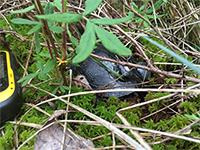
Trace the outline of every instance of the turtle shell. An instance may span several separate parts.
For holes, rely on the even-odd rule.
[[[93,89],[101,89],[103,86],[104,88],[103,89],[107,88],[112,89],[123,89],[134,88],[138,88],[138,86],[130,86],[141,82],[144,77],[140,74],[139,70],[135,69],[131,70],[131,71],[124,75],[124,77],[126,81],[116,80],[118,78],[114,76],[107,68],[103,67],[94,61],[92,58],[88,57],[84,62],[79,63],[79,67],[75,67],[75,66],[72,67],[73,71],[76,74],[80,74],[84,75],[92,88]],[[98,47],[93,50],[93,54],[95,54],[99,56],[112,59],[121,61],[117,55],[109,51],[102,45],[98,45],[96,46]],[[127,68],[121,65],[113,63],[114,62],[104,61],[100,61],[102,62],[117,73],[122,74],[128,71]],[[108,97],[112,96],[117,97],[122,97],[130,94],[134,92],[130,91],[126,91],[128,92],[107,92],[103,94],[103,97]],[[110,83],[108,86],[104,87],[106,84]],[[143,68],[140,70],[144,72]]]

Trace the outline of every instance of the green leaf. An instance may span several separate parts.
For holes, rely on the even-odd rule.
[[[51,3],[49,2],[48,2],[45,7],[44,11],[45,15],[49,14],[53,14],[54,10],[53,12],[53,7]]]
[[[150,28],[150,27],[146,21],[143,22],[145,23],[143,23],[146,28]],[[147,21],[151,22],[150,21],[146,15],[144,17]]]
[[[83,13],[84,17],[85,16],[91,13],[95,10],[96,10],[99,5],[101,4],[102,0],[87,0],[85,3],[85,11]]]
[[[139,9],[138,10],[138,6],[133,2],[130,4],[133,6],[134,10],[138,12],[139,14],[143,15],[145,13],[143,12]]]
[[[22,87],[26,86],[28,84],[29,80],[25,80],[22,84]]]
[[[51,58],[51,55],[48,53],[40,53],[39,55],[43,57],[50,58]]]
[[[118,19],[103,18],[101,19],[93,19],[90,21],[96,24],[105,25],[113,25],[122,23],[128,21],[134,17],[135,16],[134,13],[128,13],[130,14],[126,17]]]
[[[64,94],[65,90],[62,86],[61,87],[60,85],[60,89]]]
[[[12,23],[19,24],[37,24],[35,25],[39,24],[43,24],[42,23],[34,21],[31,21],[27,19],[19,18],[15,18],[11,20]]]
[[[46,61],[40,57],[38,56],[40,55],[33,54],[34,58],[34,60],[43,62],[45,65]]]
[[[41,61],[37,61],[37,68],[41,70],[43,69],[43,65],[44,65]]]
[[[155,18],[154,15],[147,15],[148,18],[154,19]],[[165,14],[161,15],[156,15],[156,19],[159,18],[163,17],[164,15]]]
[[[67,33],[69,36],[72,43],[73,44],[76,46],[78,46],[79,42],[74,36],[73,37],[68,27],[68,24],[67,26]]]
[[[67,86],[61,86],[66,90],[70,90],[71,88]]]
[[[79,44],[77,51],[76,49],[77,53],[77,54],[72,61],[74,63],[79,63],[85,60],[92,52],[94,48],[95,44],[96,36],[95,38],[94,24],[93,24],[88,21],[86,25],[86,28],[84,34],[81,36],[80,45]]]
[[[33,5],[31,6],[30,6],[24,9],[15,11],[11,11],[10,13],[12,14],[23,13],[28,12],[34,9],[36,7]]]
[[[143,36],[142,35],[143,38],[155,45],[163,50],[175,58],[181,62],[185,64],[190,68],[194,70],[194,71],[200,75],[200,71],[199,67],[197,67],[192,63],[180,56],[167,48],[153,40],[147,37]]]
[[[163,0],[158,0],[154,5],[154,7],[155,11],[160,7],[163,2]],[[152,7],[146,11],[146,14],[150,14],[153,13],[153,7]]]
[[[35,77],[36,75],[37,77],[38,72],[36,73],[28,74],[28,75],[24,77],[17,81],[19,83],[25,80],[29,80]]]
[[[65,13],[61,14],[56,14],[40,15],[36,15],[37,18],[48,20],[56,21],[58,22],[71,23],[79,21],[82,17],[82,15],[78,14],[68,13]]]
[[[24,81],[22,85],[22,87],[26,86],[28,84],[29,80],[30,80],[39,74],[38,73],[38,72],[34,73],[33,73],[26,76],[17,81],[19,83],[23,81]]]
[[[34,9],[36,7],[33,5],[31,6],[30,6],[24,9],[15,11],[11,11],[10,13],[12,14],[25,13],[30,11]],[[41,3],[42,7],[43,6],[47,5],[45,3]]]
[[[35,45],[36,53],[38,54],[40,51],[40,47],[39,36],[39,32],[38,29],[35,33]]]
[[[144,19],[140,18],[139,19],[134,22],[136,23],[140,23],[144,21],[142,20]]]
[[[48,74],[43,71],[41,71],[38,76],[39,79],[42,80],[46,80],[48,76],[46,75]]]
[[[65,30],[59,26],[50,26],[50,28],[49,26],[50,30],[56,33],[61,33]]]
[[[141,18],[139,18],[139,19],[134,22],[137,23],[142,23],[143,21],[143,25],[148,28],[150,27],[146,21],[145,21]],[[147,16],[145,14],[144,18],[150,22]]]
[[[59,87],[57,87],[53,90],[52,94],[54,94],[55,95],[58,90]]]
[[[134,3],[136,2],[132,2],[131,5],[132,5],[134,9],[138,9],[138,6]]]
[[[43,72],[47,74],[56,64],[56,60],[51,60],[47,62],[43,69]]]
[[[31,34],[35,32],[41,28],[42,26],[43,28],[43,24],[38,24],[32,28],[27,34]]]
[[[61,0],[54,0],[53,3],[53,5],[57,7],[60,11],[62,11],[62,7]]]
[[[76,46],[78,46],[79,42],[74,36],[71,36],[70,39],[72,43]]]
[[[139,10],[142,11],[145,7],[145,5],[142,5]]]
[[[102,28],[95,25],[95,31],[97,34],[97,35],[105,47],[112,52],[117,53],[115,54],[127,56],[132,54],[132,52],[121,43],[121,42],[116,36]]]
[[[54,11],[53,8],[52,4],[49,2],[48,2],[45,7],[44,11],[45,15],[49,14],[53,14]],[[48,26],[51,27],[52,26],[54,22],[52,21],[46,21],[48,22]]]

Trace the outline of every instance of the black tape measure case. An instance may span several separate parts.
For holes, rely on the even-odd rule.
[[[17,66],[14,56],[11,52],[4,50],[0,50],[0,125],[4,122],[10,119],[16,115],[19,111],[23,103],[22,95],[21,92],[20,88],[20,84],[17,83],[18,78],[19,79],[17,70]]]

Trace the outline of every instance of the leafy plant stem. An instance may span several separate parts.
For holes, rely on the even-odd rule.
[[[48,24],[46,20],[41,19],[42,22],[44,26],[43,28],[43,32],[46,38],[49,39],[53,49],[56,57],[60,57],[59,56],[56,49],[52,35],[48,26]],[[41,11],[42,16],[43,14],[44,16],[44,11],[42,6],[39,0],[36,0],[37,2],[37,4],[35,4],[34,2],[35,0],[33,0],[32,1],[35,5],[35,7],[38,8],[37,11],[39,15]],[[64,72],[63,65],[60,65],[59,67],[62,77],[64,81],[64,83],[67,87],[68,85],[68,83]],[[56,68],[56,75],[59,79],[59,74]],[[39,6],[37,7],[36,5],[37,5]]]

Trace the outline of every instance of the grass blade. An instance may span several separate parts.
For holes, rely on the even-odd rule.
[[[143,38],[155,45],[169,54],[181,62],[185,64],[190,68],[194,70],[194,71],[200,75],[200,68],[195,66],[195,65],[182,57],[178,55],[172,51],[162,45],[151,39],[145,36],[142,36]]]

